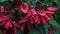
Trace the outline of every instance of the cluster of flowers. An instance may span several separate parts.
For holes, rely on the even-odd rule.
[[[53,13],[54,15],[54,11],[58,9],[55,7],[49,6],[48,5],[46,10],[44,10],[37,8],[30,8],[29,4],[25,3],[24,3],[20,5],[19,6],[20,12],[21,10],[23,14],[24,12],[25,16],[23,17],[15,23],[12,19],[12,18],[7,15],[7,14],[11,14],[13,13],[8,11],[8,10],[11,6],[9,3],[6,7],[0,6],[0,26],[3,26],[4,28],[4,30],[2,30],[2,34],[6,34],[9,30],[11,33],[12,34],[16,34],[17,28],[21,28],[23,30],[25,25],[27,25],[29,28],[31,24],[47,24],[48,20],[50,20],[50,19],[52,15]]]
[[[20,10],[27,15],[25,17],[27,18],[23,18],[22,22],[30,21],[32,23],[41,24],[39,23],[46,24],[49,19],[50,21],[50,19],[52,15],[53,13],[54,15],[54,11],[58,8],[55,7],[47,6],[47,9],[45,10],[36,8],[32,8],[30,9],[29,5],[26,3],[25,2],[23,7],[23,5],[20,6]]]

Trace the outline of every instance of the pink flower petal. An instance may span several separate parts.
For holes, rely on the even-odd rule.
[[[8,20],[8,17],[3,15],[0,15],[0,22],[6,20]]]
[[[7,21],[5,25],[5,27],[6,29],[11,28],[12,28],[12,22],[11,21]]]
[[[2,21],[0,25],[4,25],[6,22],[7,21],[3,21],[3,23]]]
[[[54,12],[50,11],[46,11],[46,13],[50,14],[54,14]]]
[[[28,11],[27,16],[31,16],[31,11]]]
[[[47,23],[44,17],[41,17],[42,23],[43,24],[47,24]]]
[[[35,23],[34,22],[34,19],[32,18],[30,18],[31,24]]]
[[[46,14],[45,16],[49,21],[50,19]]]
[[[39,18],[39,16],[35,16],[35,22],[38,22]]]
[[[46,15],[46,12],[42,10],[41,9],[38,13],[39,15],[44,16]]]
[[[48,14],[47,13],[48,17],[52,17],[52,14]]]
[[[18,21],[18,23],[22,23],[27,21],[28,20],[28,16],[25,16],[25,17]]]
[[[37,22],[37,24],[40,24],[41,20],[40,18]]]
[[[31,9],[31,11],[32,15],[36,15],[37,14],[35,9]]]
[[[53,7],[48,7],[47,10],[52,11],[54,11],[58,9],[59,8]]]
[[[23,5],[20,6],[20,10],[24,13],[27,13],[29,9],[29,5],[26,3],[25,2],[23,7]]]

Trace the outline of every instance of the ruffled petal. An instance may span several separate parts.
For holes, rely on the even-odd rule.
[[[53,7],[47,7],[47,10],[52,11],[54,11],[58,9],[59,8]]]
[[[41,17],[41,23],[43,24],[47,24],[46,19],[43,17]]]
[[[50,17],[47,15],[44,16],[49,20],[50,20]]]
[[[32,15],[36,15],[37,13],[35,9],[31,9],[31,11]]]
[[[27,13],[29,9],[29,5],[26,3],[24,3],[24,4],[20,6],[20,10],[24,13]]]
[[[46,14],[47,13],[43,10],[39,10],[41,11],[38,11],[38,14],[41,16],[45,16]]]
[[[8,20],[8,17],[3,15],[0,15],[0,22],[6,20]]]
[[[12,22],[11,21],[7,21],[4,27],[7,29],[10,28],[12,28]]]
[[[48,11],[47,9],[46,13],[50,14],[54,14],[54,12],[52,11]]]

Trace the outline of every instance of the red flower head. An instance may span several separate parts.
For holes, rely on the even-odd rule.
[[[35,15],[35,20],[38,25],[38,22],[37,21],[39,21],[39,23],[42,23],[42,24],[47,24],[47,21],[50,20],[50,18],[51,18],[52,14],[54,14],[54,11],[58,9],[56,7],[49,7],[49,9],[47,8],[47,10],[40,10],[35,12],[37,12],[37,16]],[[51,9],[50,9],[51,8]],[[40,20],[40,21],[39,21]]]
[[[12,26],[13,22],[9,19],[10,18],[4,15],[0,15],[0,25],[2,25],[7,29],[12,28]]]
[[[55,7],[47,7],[47,10],[41,10],[41,9],[37,11],[37,9],[33,8],[28,11],[27,12],[26,20],[24,17],[22,21],[23,22],[30,21],[30,23],[34,22],[33,23],[41,24],[39,23],[46,24],[47,24],[47,21],[50,20],[50,19],[52,15],[53,14],[54,14],[53,10],[54,11],[58,9]],[[27,18],[27,16],[28,16],[28,17]]]
[[[10,34],[16,34],[16,32],[17,30],[15,25],[13,21],[7,16],[1,14],[0,17],[0,26],[3,26],[5,28],[2,32],[2,34],[7,34],[8,32],[9,30],[10,32]]]
[[[13,22],[12,21],[11,21],[4,22],[7,24],[4,24],[4,26],[6,29],[14,27],[13,26]]]
[[[23,13],[27,13],[29,9],[29,5],[27,3],[23,3],[25,4],[20,5],[20,9]]]

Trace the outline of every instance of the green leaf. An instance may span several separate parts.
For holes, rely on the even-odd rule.
[[[31,6],[35,6],[35,0],[30,0],[30,2]]]
[[[25,3],[28,3],[28,0],[24,0]]]
[[[42,24],[38,25],[37,24],[35,25],[36,29],[41,33],[39,34],[46,34],[44,28],[44,26]]]
[[[1,30],[0,33],[1,34],[2,34]]]
[[[44,24],[44,29],[46,34],[48,34],[48,29],[49,25],[47,23],[45,26]]]
[[[18,29],[17,34],[23,34],[22,30]]]
[[[59,26],[56,21],[52,18],[51,18],[49,22],[49,24],[51,24],[52,25],[60,28],[60,24]]]
[[[44,0],[44,3],[48,5],[53,5],[52,2],[52,0]]]
[[[55,1],[58,6],[59,9],[60,7],[60,0],[55,0]]]
[[[52,25],[53,33],[54,34],[59,34],[59,29],[57,27],[53,26]]]
[[[0,0],[0,2],[3,2],[8,0]]]
[[[8,1],[4,1],[6,2],[3,2],[3,6],[6,6],[8,3]]]
[[[32,27],[31,29],[30,27],[29,34],[39,34],[39,33],[36,29]]]

